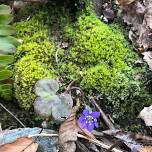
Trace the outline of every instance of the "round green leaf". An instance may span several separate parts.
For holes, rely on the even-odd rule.
[[[56,93],[59,89],[59,85],[57,81],[53,79],[48,78],[44,78],[44,79],[38,81],[35,86],[35,92],[38,96],[43,98],[44,97],[49,96],[55,94],[56,94]]]

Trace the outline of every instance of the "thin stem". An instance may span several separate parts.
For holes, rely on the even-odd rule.
[[[77,134],[78,137],[81,138],[88,140],[93,143],[105,149],[108,149],[112,147],[107,145],[104,143],[103,143],[100,141],[96,139],[92,139],[85,136],[81,134]],[[113,148],[112,151],[115,152],[123,152],[123,151],[116,148]]]
[[[58,134],[47,134],[43,133],[41,134],[36,134],[27,136],[30,138],[33,137],[45,136],[43,137],[58,137]]]
[[[12,116],[25,128],[27,127],[15,116],[12,112],[11,112],[1,103],[0,102],[0,106],[4,109]]]
[[[110,129],[115,130],[116,129],[112,122],[111,122],[103,111],[100,107],[96,102],[94,98],[91,99],[92,102],[99,111],[101,115],[101,116],[105,123],[108,127]]]

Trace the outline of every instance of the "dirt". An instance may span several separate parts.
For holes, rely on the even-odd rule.
[[[16,117],[27,127],[41,126],[39,125],[41,124],[37,122],[39,121],[34,121],[34,112],[30,111],[30,112],[20,108],[18,105],[19,104],[15,101],[5,101],[1,99],[0,98],[0,103],[2,103],[7,109],[8,110],[13,113],[15,117]],[[0,106],[0,122],[3,130],[4,129],[10,128],[12,129],[16,128],[23,127],[15,118],[8,113],[5,109]]]

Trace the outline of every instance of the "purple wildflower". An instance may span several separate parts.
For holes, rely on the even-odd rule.
[[[82,115],[79,119],[80,124],[81,122],[81,127],[84,128],[85,128],[89,131],[91,132],[94,128],[94,127],[98,128],[99,127],[98,124],[97,119],[100,115],[100,113],[98,112],[93,112],[85,109],[85,111],[84,109]]]

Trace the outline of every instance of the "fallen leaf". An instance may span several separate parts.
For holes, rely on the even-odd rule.
[[[140,51],[145,51],[152,48],[152,0],[131,0],[118,0],[119,4],[120,4],[121,12],[122,12],[121,15],[124,21],[124,22],[128,24],[130,28],[129,34],[129,38],[132,42],[135,47],[136,48]]]
[[[150,146],[146,146],[142,148],[138,151],[141,152],[152,152],[152,147]]]
[[[0,147],[0,152],[36,152],[38,147],[38,144],[33,142],[33,140],[34,139],[25,137],[23,138],[18,138],[16,141],[9,144],[6,144]]]
[[[63,123],[61,125],[59,131],[59,139],[60,151],[63,152],[75,152],[76,150],[76,146],[75,141],[77,141],[77,136],[78,132],[80,129],[77,124],[76,117],[76,112],[78,108],[79,107],[74,107],[72,110],[71,114],[67,120]]]
[[[112,21],[113,20],[115,16],[114,11],[110,8],[105,8],[107,9],[103,10],[103,14],[105,18],[109,21]]]
[[[77,111],[79,107],[79,103],[74,107],[73,108],[71,114],[67,120],[63,123],[61,125],[59,129],[59,138],[60,152],[75,152],[76,150],[76,146],[75,142],[77,141],[77,137],[78,133],[79,133],[83,134],[91,139],[95,139],[94,135],[86,129],[83,129],[81,128],[79,123],[76,118],[76,111]]]
[[[144,109],[140,112],[139,117],[139,118],[143,119],[147,127],[148,126],[152,126],[152,105],[148,107],[144,107]]]
[[[136,0],[118,0],[118,3],[121,5],[127,5],[135,1]]]
[[[119,141],[121,140],[127,147],[133,151],[136,151],[142,147],[142,145],[136,141],[136,137],[135,139],[136,135],[135,137],[136,134],[132,133],[124,132],[126,131],[116,130],[107,130],[102,132],[105,133],[107,135],[112,136],[118,139],[119,139]],[[142,137],[141,135],[140,138]]]
[[[152,52],[150,51],[146,51],[148,52],[143,52],[142,55],[144,55],[143,59],[146,63],[147,62],[148,65],[150,70],[152,70]]]

